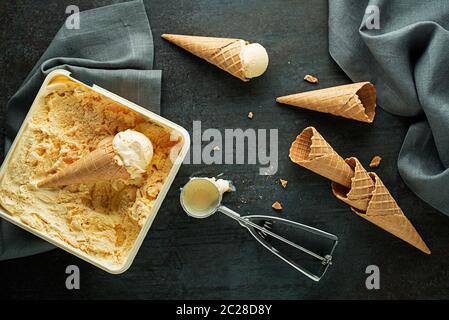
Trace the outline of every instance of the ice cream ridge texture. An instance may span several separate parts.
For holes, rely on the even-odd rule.
[[[136,112],[68,78],[62,77],[50,82],[43,97],[28,121],[10,161],[0,184],[0,203],[13,218],[48,236],[57,242],[67,244],[74,249],[87,254],[103,263],[117,267],[123,264],[147,218],[151,215],[153,205],[173,165],[171,155],[180,141],[168,128],[153,122]]]

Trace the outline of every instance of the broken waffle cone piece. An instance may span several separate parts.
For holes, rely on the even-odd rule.
[[[288,181],[283,179],[279,179],[281,185],[284,189],[287,188],[288,182]]]
[[[379,167],[380,164],[382,160],[382,157],[376,155],[376,156],[373,157],[369,165],[370,168],[375,168]]]
[[[243,81],[249,81],[250,79],[245,76],[244,67],[241,60],[240,53],[247,42],[241,39],[223,38],[198,36],[194,36],[170,34],[163,34],[161,37],[182,48],[193,54],[226,71]]]
[[[349,165],[354,168],[355,173],[352,179],[352,184],[349,189],[332,182],[332,190],[335,196],[342,201],[350,205],[352,210],[361,217],[367,220],[388,232],[403,240],[427,254],[430,254],[430,250],[412,224],[407,218],[381,180],[375,173],[367,172],[356,158],[345,159]]]
[[[291,145],[289,156],[292,161],[320,175],[349,188],[351,185],[351,179],[354,174],[353,170],[332,148],[318,132],[314,127],[308,127],[302,131]]]
[[[98,148],[79,160],[71,164],[49,177],[39,182],[37,186],[41,188],[48,188],[74,184],[85,183],[85,184],[116,179],[129,179],[130,175],[125,166],[118,163],[116,159],[116,153],[111,142],[98,147]]]
[[[272,208],[279,211],[283,209],[283,208],[280,202],[278,201],[276,201],[272,204]]]
[[[327,113],[363,122],[370,123],[374,121],[376,102],[376,93],[374,85],[369,82],[361,82],[352,84],[344,85],[301,93],[278,97],[276,100],[277,102],[320,112]]]

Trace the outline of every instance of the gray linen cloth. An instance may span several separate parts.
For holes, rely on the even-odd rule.
[[[445,214],[449,215],[449,28],[449,1],[445,0],[424,1],[420,0],[329,0],[329,50],[332,57],[353,81],[370,81],[375,84],[378,92],[378,104],[385,110],[396,115],[414,117],[414,122],[408,130],[399,155],[398,164],[399,171],[406,184],[422,199]],[[379,29],[371,28],[375,25],[372,17],[377,7],[379,15]]]
[[[21,125],[46,75],[52,71],[61,68],[71,71],[73,77],[88,84],[96,84],[155,112],[160,113],[161,70],[153,70],[153,60],[154,52],[152,35],[148,19],[143,2],[139,0],[89,10],[80,13],[80,29],[68,29],[65,24],[61,28],[43,55],[23,83],[17,92],[8,103],[6,123],[7,138],[10,142],[15,136]],[[10,259],[34,254],[52,249],[52,245],[22,230],[6,221],[0,219],[0,260]]]

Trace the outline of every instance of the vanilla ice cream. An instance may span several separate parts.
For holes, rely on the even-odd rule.
[[[12,218],[46,235],[56,242],[88,255],[100,263],[115,268],[123,265],[143,225],[153,212],[152,208],[165,181],[173,165],[169,155],[179,141],[174,141],[170,129],[153,122],[136,112],[92,90],[65,77],[52,81],[28,120],[6,167],[0,182],[0,203]],[[75,184],[53,189],[37,188],[37,182],[77,161],[97,148],[99,144],[112,138],[119,155],[125,166],[139,174],[139,178],[126,180],[105,181],[89,184]]]
[[[257,77],[263,74],[266,70],[268,66],[269,60],[267,52],[263,46],[258,43],[252,43],[250,44],[246,44],[243,48],[240,53],[240,57],[244,69],[244,73],[246,78],[252,78]]]
[[[214,177],[212,178],[206,178],[206,179],[215,184],[221,195],[225,194],[224,193],[233,191],[233,186],[231,180],[217,179]]]
[[[143,134],[134,130],[129,129],[125,131],[117,133],[114,138],[112,144],[117,155],[116,157],[119,164],[123,164],[131,176],[131,178],[137,178],[146,172],[146,168],[150,163],[153,156],[153,147],[151,141]]]

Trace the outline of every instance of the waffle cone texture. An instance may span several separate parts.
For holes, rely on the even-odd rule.
[[[239,39],[225,38],[194,36],[170,34],[163,34],[161,37],[170,42],[182,48],[198,57],[203,59],[236,77],[243,81],[249,81],[250,79],[245,77],[244,70],[240,55],[241,51],[246,44],[246,41]]]
[[[330,180],[347,187],[351,187],[351,179],[354,174],[353,170],[333,149],[318,132],[314,127],[308,127],[301,132],[292,143],[289,154],[291,161],[300,165]]]
[[[374,86],[369,82],[361,82],[328,88],[278,97],[276,100],[277,102],[320,112],[327,113],[346,118],[368,123],[372,123],[375,117],[376,97],[376,91]]]
[[[354,168],[355,174],[352,180],[352,184],[349,190],[332,182],[332,191],[337,198],[351,206],[351,208],[356,214],[408,243],[427,254],[430,254],[430,250],[412,224],[407,218],[379,177],[375,173],[366,171],[357,158],[352,158],[345,159],[349,165]]]
[[[343,160],[313,127],[308,127],[301,132],[292,144],[290,150],[290,160],[332,181],[332,191],[337,198],[349,205],[356,214],[401,239],[425,253],[430,255],[430,250],[412,224],[407,218],[381,180],[375,173],[367,172],[356,157]]]
[[[115,157],[117,155],[111,142],[99,147],[84,157],[59,171],[53,175],[45,179],[38,183],[38,187],[43,188],[48,188],[81,183],[87,184],[117,179],[129,179],[130,175],[126,169],[125,166],[118,164]]]

